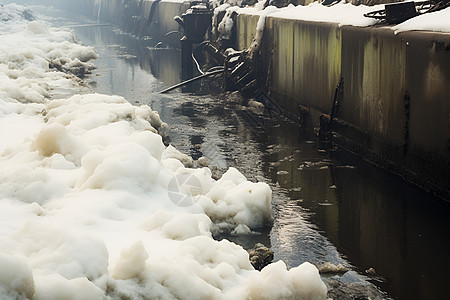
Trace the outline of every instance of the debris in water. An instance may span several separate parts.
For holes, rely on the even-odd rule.
[[[254,113],[258,115],[260,115],[264,113],[265,108],[264,104],[255,100],[251,99],[248,103],[250,110]]]
[[[346,267],[341,264],[335,265],[329,262],[326,262],[316,267],[319,269],[319,273],[344,273],[350,270],[350,268]]]
[[[284,170],[281,170],[277,172],[277,175],[285,175],[289,174],[289,172]]]
[[[323,206],[332,206],[333,204],[334,203],[329,203],[328,200],[325,200],[325,202],[319,203],[318,204],[318,205]]]
[[[374,276],[378,275],[377,274],[374,268],[371,267],[365,271],[368,275]]]
[[[300,187],[296,187],[294,188],[290,188],[289,191],[293,191],[298,192],[302,190],[302,188]]]
[[[208,162],[206,158],[202,156],[202,158],[201,156],[198,160],[199,165],[203,167],[208,167]]]
[[[258,244],[255,244],[254,248],[248,251],[249,255],[249,258],[252,265],[255,269],[261,271],[262,269],[273,261],[274,255],[273,251],[264,245],[260,243],[256,243]]]
[[[378,290],[374,285],[366,283],[354,282],[348,283],[342,282],[338,280],[331,279],[327,281],[331,289],[328,291],[327,298],[330,299],[386,299],[385,295]]]

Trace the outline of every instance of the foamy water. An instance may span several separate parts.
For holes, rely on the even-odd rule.
[[[218,180],[212,179],[209,168],[191,168],[191,159],[171,146],[166,147],[161,140],[168,127],[149,106],[133,106],[124,98],[112,95],[86,94],[85,82],[76,76],[93,68],[92,60],[97,57],[95,49],[81,45],[71,31],[54,28],[40,21],[32,21],[22,6],[8,5],[0,8],[2,22],[0,52],[0,299],[279,299],[325,299],[327,290],[319,275],[317,268],[307,262],[289,270],[282,261],[269,265],[260,272],[254,270],[249,261],[247,252],[240,246],[226,240],[214,241],[211,233],[224,231],[236,234],[247,234],[271,219],[271,190],[267,184],[250,182],[236,169],[231,168]]]

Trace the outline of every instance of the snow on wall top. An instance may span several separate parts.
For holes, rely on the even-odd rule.
[[[264,1],[261,1],[253,7],[242,8],[237,11],[242,14],[263,15],[271,17],[300,20],[315,22],[325,22],[336,23],[340,26],[349,25],[361,27],[376,25],[379,21],[373,18],[365,17],[363,14],[384,9],[384,5],[369,6],[361,5],[357,6],[343,1],[331,6],[325,6],[317,2],[312,3],[306,6],[295,6],[291,4],[289,6],[281,8],[276,8],[269,6],[263,10]],[[440,11],[417,16],[391,28],[396,33],[406,31],[420,30],[425,31],[450,32],[450,7]],[[270,13],[264,13],[266,10],[270,10]]]
[[[396,34],[400,32],[418,30],[428,31],[443,32],[450,33],[450,7],[443,10],[422,15],[415,17],[393,27],[392,28]]]

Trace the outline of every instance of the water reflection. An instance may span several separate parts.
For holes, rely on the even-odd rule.
[[[449,212],[448,205],[441,203],[435,203],[431,197],[403,183],[399,185],[396,178],[386,175],[366,166],[358,170],[338,169],[334,170],[340,209],[339,214],[339,235],[333,243],[338,243],[344,252],[362,268],[372,267],[387,280],[380,285],[390,290],[401,299],[444,299],[448,296],[445,287],[450,282],[447,270],[450,266],[450,223],[447,216]]]
[[[181,55],[179,49],[148,49],[148,58],[149,68],[152,74],[161,81],[165,83],[165,85],[170,86],[177,84],[181,81]]]
[[[161,49],[153,47],[155,43],[152,39],[137,39],[110,26],[106,27],[97,27],[75,27],[74,29],[79,38],[89,44],[94,46],[99,54],[99,58],[96,63],[97,69],[94,73],[94,77],[93,81],[99,88],[101,92],[114,94],[139,96],[142,91],[146,94],[162,89],[161,81],[168,86],[172,85],[180,81],[180,55],[178,49]],[[138,93],[134,92],[136,90],[140,91]],[[154,76],[147,76],[151,74]]]
[[[289,228],[294,226],[294,232],[303,226],[296,225],[302,221],[291,217],[292,211],[301,211],[296,205],[310,212],[307,219],[316,226],[362,274],[371,267],[382,277],[376,276],[372,277],[377,284],[398,299],[445,299],[447,295],[446,285],[450,282],[447,270],[450,266],[450,234],[449,205],[441,202],[422,191],[366,163],[355,157],[335,149],[325,152],[318,150],[317,145],[306,140],[297,144],[291,142],[296,138],[291,126],[281,123],[281,127],[268,127],[266,133],[269,137],[276,136],[278,141],[266,151],[264,158],[266,174],[285,191],[292,203],[278,207],[279,229],[275,226],[272,232],[273,246],[280,245],[277,253],[285,259],[292,250],[302,252],[303,247],[308,247],[309,239],[295,236]],[[313,241],[319,248],[327,244],[320,241]],[[288,240],[291,244],[287,250],[285,245]],[[316,254],[321,249],[313,249]]]
[[[307,261],[317,264],[328,262],[353,266],[356,271],[366,276],[397,299],[445,299],[446,270],[449,266],[449,222],[446,217],[449,212],[448,205],[437,205],[430,196],[404,182],[377,169],[354,157],[334,149],[326,151],[320,150],[317,143],[299,133],[293,123],[279,118],[264,118],[256,123],[254,116],[235,109],[219,109],[224,103],[219,99],[182,94],[175,94],[170,105],[172,109],[171,121],[178,127],[170,132],[172,141],[178,148],[194,157],[204,156],[211,144],[216,145],[215,153],[208,155],[208,161],[213,162],[215,157],[220,156],[226,167],[233,166],[239,168],[249,179],[269,182],[274,192],[273,201],[275,219],[272,228],[261,228],[258,235],[244,236],[223,236],[251,249],[256,242],[270,244],[275,253],[275,260],[283,259],[290,268]],[[341,277],[350,282],[365,280],[364,276],[351,272]],[[370,276],[364,272],[371,267],[378,273]],[[265,235],[270,229],[270,241]]]

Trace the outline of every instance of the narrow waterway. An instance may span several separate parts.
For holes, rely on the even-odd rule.
[[[275,113],[258,114],[231,95],[199,95],[182,93],[178,90],[168,95],[157,94],[160,90],[180,81],[180,61],[178,49],[153,49],[157,41],[149,39],[137,39],[111,26],[95,26],[92,21],[78,18],[75,22],[65,17],[52,20],[60,26],[72,26],[81,41],[96,48],[100,56],[96,63],[97,68],[88,81],[93,90],[100,93],[121,95],[136,105],[147,104],[160,113],[162,119],[170,125],[168,142],[195,159],[204,156],[212,167],[222,169],[235,166],[251,180],[267,182],[273,188],[273,202],[274,222],[248,236],[217,236],[230,239],[250,249],[257,241],[272,247],[276,260],[283,259],[288,266],[296,266],[305,261],[319,265],[326,262],[344,265],[352,270],[345,273],[324,275],[329,282],[336,280],[344,283],[366,285],[369,281],[388,294],[383,297],[398,299],[448,299],[447,287],[450,283],[450,209],[448,205],[396,177],[374,167],[355,157],[333,148],[325,150],[320,149],[316,137],[299,131],[296,124]],[[357,291],[347,299],[359,297]],[[81,24],[91,24],[91,26],[77,26]],[[366,273],[372,267],[374,272]]]

